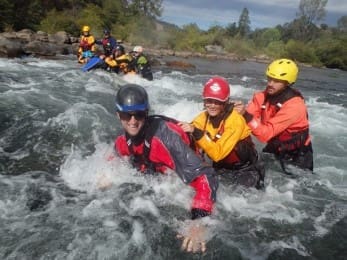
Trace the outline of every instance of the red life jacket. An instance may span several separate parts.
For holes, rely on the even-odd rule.
[[[133,143],[131,139],[126,135],[126,140],[129,151],[131,155],[130,160],[134,168],[138,169],[140,172],[145,173],[163,172],[167,168],[162,164],[153,162],[149,160],[149,156],[151,148],[152,139],[158,127],[161,120],[163,120],[177,124],[178,122],[177,120],[163,115],[150,115],[147,120],[151,126],[145,129],[145,134],[143,144],[143,150],[141,154],[134,153]],[[192,139],[190,135],[186,134],[187,136],[186,140],[183,140],[193,149],[193,143]]]
[[[102,43],[103,49],[104,47],[104,52],[108,55],[110,55],[112,52],[112,48],[109,38],[103,38]]]
[[[291,151],[297,150],[303,147],[309,143],[309,128],[293,133],[291,133],[286,130],[271,139],[266,146],[263,151],[277,154],[281,154],[286,152]],[[299,91],[294,89],[288,86],[282,93],[274,97],[270,96],[266,96],[264,101],[261,107],[264,114],[266,107],[267,102],[270,106],[275,106],[275,113],[277,113],[285,102],[295,97],[299,97],[303,99],[302,95]],[[308,119],[308,115],[306,114],[306,115]]]

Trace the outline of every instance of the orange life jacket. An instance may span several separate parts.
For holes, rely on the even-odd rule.
[[[296,132],[290,132],[287,130],[284,131],[270,140],[267,145],[264,149],[265,152],[269,152],[277,154],[281,154],[286,152],[291,151],[297,150],[309,144],[310,142],[309,129],[307,128],[305,129],[301,129]],[[267,104],[274,107],[274,113],[277,113],[285,102],[295,97],[299,97],[303,99],[302,95],[299,91],[289,87],[277,97],[272,97],[266,96],[264,101],[261,107],[264,114]],[[262,117],[263,119],[265,116],[263,113]],[[306,114],[307,119],[309,114]]]

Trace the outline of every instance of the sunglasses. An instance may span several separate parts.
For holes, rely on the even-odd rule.
[[[119,116],[121,120],[129,121],[134,115],[134,118],[138,121],[142,120],[147,116],[147,112],[145,111],[138,111],[134,112],[118,112]]]

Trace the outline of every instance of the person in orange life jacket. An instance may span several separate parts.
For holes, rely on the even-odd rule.
[[[143,47],[141,46],[135,46],[132,51],[131,54],[133,56],[133,60],[130,62],[129,66],[132,66],[133,70],[135,70],[137,74],[141,75],[144,78],[151,81],[152,79],[153,81],[153,73],[152,73],[150,64],[148,60],[144,54],[143,53]]]
[[[275,155],[280,162],[283,171],[287,174],[293,174],[286,170],[286,165],[290,164],[306,170],[313,171],[313,152],[311,140],[309,132],[309,125],[307,108],[305,104],[304,99],[300,92],[292,87],[297,78],[298,72],[298,68],[294,61],[287,59],[279,59],[272,62],[266,69],[267,82],[267,86],[265,90],[254,94],[253,99],[248,103],[247,107],[239,100],[234,107],[243,115],[252,131],[253,134],[259,141],[268,143],[263,150],[264,153],[270,153]]]
[[[225,78],[216,76],[208,80],[204,86],[203,93],[203,98],[205,111],[201,112],[191,123],[183,122],[179,124],[185,132],[192,133],[196,144],[203,154],[207,155],[207,159],[213,162],[213,166],[221,177],[221,180],[249,187],[264,188],[265,169],[258,159],[257,152],[250,136],[251,132],[244,119],[239,113],[233,110],[233,104],[229,102],[230,90],[229,84]]]
[[[110,57],[106,57],[105,62],[109,67],[108,70],[118,73],[126,74],[132,72],[136,73],[134,72],[136,71],[132,70],[129,66],[130,61],[131,63],[132,58],[129,54],[125,53],[125,48],[121,45],[117,45],[114,49],[112,54]]]
[[[160,116],[152,116],[148,114],[149,109],[148,94],[144,88],[135,84],[126,84],[119,89],[116,95],[116,112],[118,117],[125,132],[116,138],[115,143],[115,150],[118,155],[127,159],[137,169],[145,174],[166,173],[171,170],[175,171],[180,178],[185,184],[189,184],[195,191],[195,195],[192,202],[191,211],[191,219],[196,220],[211,214],[216,198],[216,193],[218,186],[218,181],[215,175],[213,168],[204,164],[200,157],[189,147],[189,136],[175,123],[165,120]],[[201,241],[201,237],[197,237],[196,233],[188,233],[183,240],[183,248],[188,251],[206,250],[205,242]],[[194,229],[197,225],[193,225]]]
[[[104,29],[104,37],[102,40],[98,40],[97,39],[96,44],[104,46],[103,47],[103,48],[104,53],[98,57],[102,58],[100,59],[105,59],[106,57],[111,56],[113,51],[117,45],[117,40],[113,37],[108,29]]]
[[[88,26],[83,26],[82,29],[82,35],[81,35],[79,47],[78,52],[78,62],[81,63],[86,63],[94,54],[96,49],[95,48],[95,40],[93,36],[91,35],[90,34],[90,27]]]

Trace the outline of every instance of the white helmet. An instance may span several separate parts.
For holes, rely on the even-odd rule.
[[[141,46],[135,46],[133,50],[135,52],[142,53],[143,51],[143,47]]]

